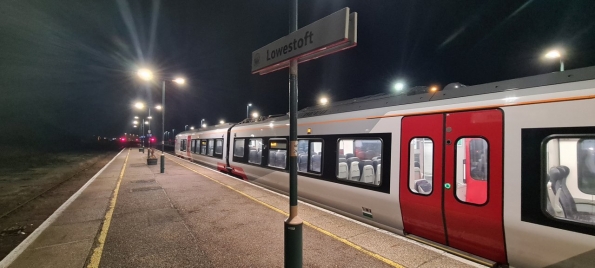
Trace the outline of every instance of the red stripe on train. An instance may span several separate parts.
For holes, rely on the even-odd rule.
[[[242,179],[247,181],[248,180],[246,175],[242,168],[230,166],[232,167],[232,169],[231,173],[235,175],[240,176]]]

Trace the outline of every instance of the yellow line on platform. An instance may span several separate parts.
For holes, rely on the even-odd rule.
[[[130,149],[129,149],[122,169],[117,183],[112,196],[109,207],[105,215],[101,231],[98,238],[98,242],[94,250],[88,265],[87,264],[87,268],[98,268],[100,263],[107,235],[111,222],[113,213],[115,208],[121,182],[125,172],[126,167],[130,152]]]
[[[404,266],[397,263],[380,255],[365,249],[360,246],[353,243],[330,232],[326,230],[316,226],[306,221],[303,221],[303,224],[314,229],[351,247],[363,253],[379,260],[393,267],[404,268]],[[193,168],[183,164],[179,162],[168,156],[168,158],[179,165],[188,169],[213,181],[242,195],[270,209],[287,216],[290,214],[269,204],[259,200],[218,180],[211,177]]]

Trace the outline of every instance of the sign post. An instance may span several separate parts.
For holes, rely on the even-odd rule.
[[[289,172],[289,187],[290,211],[289,216],[284,223],[284,253],[285,267],[302,267],[303,259],[303,221],[298,214],[297,167],[297,135],[298,129],[297,120],[298,98],[298,64],[356,46],[357,42],[357,13],[349,14],[349,8],[345,8],[300,29],[297,30],[298,0],[290,0],[290,34],[279,39],[257,50],[252,53],[252,73],[264,74],[289,67],[289,110],[290,122],[289,139],[290,143]]]

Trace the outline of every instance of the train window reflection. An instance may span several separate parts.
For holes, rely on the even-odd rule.
[[[200,154],[205,155],[206,155],[207,145],[207,140],[200,140]]]
[[[261,164],[262,148],[262,139],[258,138],[253,138],[249,140],[249,149],[248,162],[254,164]]]
[[[186,151],[186,140],[181,140],[180,147],[180,151]]]
[[[486,140],[482,138],[461,138],[457,140],[456,147],[456,198],[462,202],[481,205],[487,202],[488,194],[488,144]]]
[[[321,172],[322,160],[322,142],[311,142],[310,145],[310,171],[319,173]]]
[[[219,154],[219,155],[223,153],[223,139],[216,139],[215,152],[215,154]]]
[[[336,175],[338,179],[353,181],[369,184],[380,185],[381,181],[382,151],[382,141],[379,139],[363,139],[359,140],[355,139],[341,139],[338,141],[339,153],[337,156],[337,171]]]
[[[269,141],[269,152],[268,165],[272,167],[280,168],[285,169],[287,160],[287,142],[284,138],[283,140],[276,139]]]
[[[236,157],[242,157],[244,156],[244,152],[245,140],[243,139],[235,139],[234,142],[234,154],[232,154]]]
[[[549,139],[545,146],[545,154],[546,170],[545,187],[547,199],[543,206],[546,212],[551,216],[556,218],[595,225],[595,138],[591,138],[561,137]]]
[[[298,140],[298,171],[301,172],[307,172],[308,164],[309,140]]]
[[[433,179],[432,175],[433,165],[433,143],[431,139],[427,138],[413,138],[410,143],[409,153],[410,155],[409,170],[409,187],[412,192],[424,195],[429,195],[433,189]]]
[[[209,156],[213,156],[214,152],[214,141],[213,139],[209,139],[208,142],[208,147],[207,152]]]

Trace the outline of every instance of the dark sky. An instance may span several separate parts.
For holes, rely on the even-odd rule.
[[[246,105],[250,101],[261,114],[282,114],[288,111],[288,71],[284,70],[263,76],[250,74],[251,52],[283,36],[288,34],[288,1],[277,0],[241,1],[236,0],[176,1],[0,0],[0,120],[2,128],[2,142],[21,142],[23,134],[42,141],[54,137],[101,136],[116,137],[133,130],[131,122],[134,115],[140,115],[131,106],[137,99],[157,104],[161,99],[160,85],[143,83],[135,77],[136,68],[146,65],[158,69],[160,76],[182,74],[189,82],[184,88],[168,84],[166,96],[166,130],[179,132],[187,124],[198,126],[202,117],[211,125],[222,119],[235,122],[245,119]],[[410,85],[447,84],[455,81],[470,85],[557,71],[558,63],[544,61],[542,55],[549,47],[562,46],[567,52],[566,69],[595,66],[595,1],[530,0],[526,1],[486,1],[470,0],[448,1],[423,1],[299,0],[299,28],[345,7],[359,13],[358,44],[356,48],[299,65],[299,109],[313,105],[321,93],[327,94],[331,100],[340,100],[391,91],[391,83],[400,77]]]

